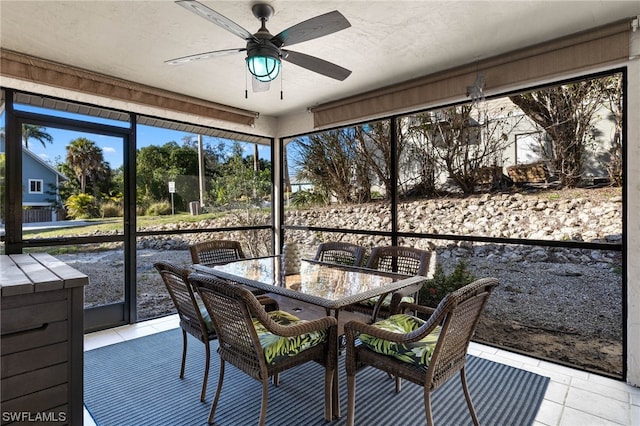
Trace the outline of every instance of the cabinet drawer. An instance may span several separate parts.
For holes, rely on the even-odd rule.
[[[2,412],[19,413],[25,412],[30,413],[34,416],[40,413],[45,413],[58,416],[64,416],[65,420],[69,420],[67,413],[51,412],[58,407],[65,405],[68,399],[68,387],[66,383],[58,386],[53,387],[2,403]],[[2,425],[12,423],[12,420],[2,417]],[[56,424],[51,422],[48,424]],[[24,423],[16,423],[19,424],[26,424]]]
[[[69,346],[68,341],[56,344],[7,355],[1,356],[1,378],[7,378],[19,374],[59,364],[68,362],[69,353]]]
[[[67,301],[63,301],[58,301],[31,305],[20,307],[6,309],[2,309],[0,333],[4,336],[9,334],[38,329],[51,322],[67,320],[69,307]]]
[[[2,310],[39,304],[65,300],[69,298],[68,294],[69,290],[58,290],[54,291],[30,293],[11,296],[3,296],[0,301]]]
[[[45,389],[67,383],[69,376],[68,363],[63,363],[57,365],[20,374],[8,378],[2,379],[1,383],[2,393],[1,397],[3,405],[7,401]]]
[[[2,356],[14,353],[67,341],[69,338],[69,321],[59,321],[44,324],[38,328],[6,334],[1,337],[0,351]]]

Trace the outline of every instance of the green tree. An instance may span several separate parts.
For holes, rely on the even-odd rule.
[[[28,150],[29,144],[29,140],[34,139],[40,142],[44,148],[46,147],[46,143],[53,143],[53,138],[50,134],[46,132],[46,128],[42,126],[33,125],[29,124],[22,124],[22,140],[24,145]]]
[[[111,170],[111,184],[106,192],[107,198],[113,201],[121,202],[123,198],[124,182],[124,166],[120,166],[119,168]]]
[[[76,176],[74,171],[68,163],[64,162],[59,162],[56,166],[57,171],[69,178],[69,179],[61,184],[58,189],[59,195],[62,200],[65,200],[71,196],[77,194],[81,193],[80,184],[79,180],[73,178]]]
[[[80,184],[80,189],[81,193],[86,193],[87,182],[90,181],[94,184],[94,193],[97,192],[97,187],[98,181],[110,175],[110,170],[104,160],[102,149],[97,146],[94,142],[86,138],[83,137],[72,140],[66,148],[66,162],[73,171]]]
[[[261,210],[264,204],[271,202],[271,164],[260,159],[256,162],[254,156],[242,156],[242,146],[238,143],[233,143],[232,154],[225,163],[221,164],[221,175],[211,180],[211,195],[217,205],[225,208],[233,215],[238,225],[243,226],[263,225],[268,224],[268,215],[264,215]],[[265,240],[259,230],[247,231],[243,234],[252,256],[257,256],[270,250],[270,241]]]
[[[221,170],[221,175],[212,181],[212,192],[217,203],[231,207],[248,209],[259,207],[263,201],[270,199],[271,193],[271,166],[263,160],[255,162],[253,156],[243,157],[241,144],[234,143],[231,156],[223,166]],[[258,163],[260,170],[255,170]]]
[[[178,210],[185,210],[189,201],[199,199],[198,174],[198,151],[192,143],[184,140],[181,146],[173,140],[162,145],[152,145],[144,147],[138,150],[136,158],[137,168],[137,175],[138,201],[144,205],[149,205],[155,202],[170,199],[170,194],[168,188],[168,182],[172,181],[176,182],[176,192],[174,196],[174,201]],[[207,165],[211,162],[205,162],[205,176],[210,174],[207,170]]]
[[[167,171],[168,148],[161,146],[151,145],[142,148],[137,151],[136,160],[137,167],[136,172],[138,199],[139,203],[144,199],[155,201],[169,198],[169,194],[166,188],[168,180]]]

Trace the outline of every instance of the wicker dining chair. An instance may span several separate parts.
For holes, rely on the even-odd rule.
[[[207,311],[199,297],[193,290],[187,280],[190,270],[181,268],[168,262],[159,261],[153,264],[159,272],[179,315],[183,338],[183,350],[180,374],[180,378],[184,378],[187,349],[187,332],[204,343],[206,352],[205,361],[205,368],[200,400],[205,400],[210,360],[210,349],[209,342],[217,337]]]
[[[245,258],[240,242],[232,240],[211,240],[207,241],[196,243],[189,246],[191,256],[193,264],[213,265],[222,264]]]
[[[429,279],[433,278],[436,268],[436,250],[425,250],[412,247],[398,246],[373,247],[365,268],[411,276],[421,275]],[[379,317],[387,317],[397,312],[401,300],[417,302],[418,294],[422,284],[418,284],[401,289],[386,297],[382,302],[378,303],[378,297],[351,305],[346,309],[352,311],[359,312],[370,316],[373,323]]]
[[[246,258],[242,249],[240,242],[232,240],[210,240],[193,244],[189,246],[191,256],[193,264],[201,264],[211,266],[229,263],[234,261],[241,260]],[[247,288],[256,295],[262,295],[267,292],[257,289]]]
[[[459,373],[465,398],[474,424],[479,424],[467,385],[465,369],[467,350],[481,314],[491,293],[499,283],[495,278],[480,279],[445,296],[436,309],[416,304],[401,303],[400,309],[415,310],[429,316],[426,321],[414,316],[401,313],[373,324],[352,321],[345,324],[346,342],[346,366],[348,399],[347,425],[353,426],[355,421],[356,387],[356,371],[365,366],[372,366],[398,378],[402,378],[424,387],[424,401],[427,424],[432,426],[431,393],[441,386],[457,373]],[[396,381],[396,391],[400,392]],[[359,406],[366,402],[361,401]]]
[[[351,266],[361,266],[364,258],[365,251],[364,247],[355,244],[343,242],[327,242],[319,244],[314,259],[313,260],[328,263],[332,263]]]
[[[309,321],[304,321],[284,311],[266,312],[252,293],[232,280],[211,275],[191,274],[188,281],[196,288],[209,312],[218,336],[218,353],[220,357],[219,378],[215,397],[211,407],[208,422],[213,422],[222,387],[226,361],[262,383],[262,397],[259,424],[264,425],[266,420],[268,397],[268,381],[271,376],[277,385],[279,372],[310,361],[314,361],[324,366],[325,404],[325,420],[332,421],[332,385],[336,359],[336,344],[337,320],[331,316]],[[307,346],[305,350],[300,350],[301,345]]]

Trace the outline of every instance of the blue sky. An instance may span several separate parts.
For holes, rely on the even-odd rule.
[[[45,160],[53,163],[64,162],[66,154],[65,147],[73,140],[79,137],[84,137],[96,143],[103,151],[104,158],[114,170],[122,165],[124,147],[122,139],[96,134],[87,134],[52,128],[47,128],[47,132],[54,138],[54,142],[43,147],[40,141],[34,140],[29,141],[29,149]],[[182,144],[184,137],[193,134],[146,126],[138,126],[137,136],[138,148],[151,145],[161,145],[173,141]],[[270,161],[270,147],[264,146],[259,146],[259,157]],[[244,155],[253,155],[253,144],[247,144]],[[218,141],[214,138],[205,136],[203,139],[204,143],[211,142],[217,145]]]
[[[66,154],[66,146],[73,140],[80,137],[84,137],[96,143],[103,151],[104,158],[114,170],[122,165],[124,148],[122,139],[103,135],[71,131],[48,127],[46,131],[53,137],[53,143],[44,146],[37,140],[33,139],[29,140],[29,149],[45,161],[55,164],[59,162],[64,162]],[[138,148],[151,145],[161,145],[173,141],[182,144],[184,137],[194,135],[190,133],[139,125],[137,131]],[[58,113],[50,110],[21,106],[21,110],[41,112],[65,117],[87,119],[87,117],[74,114]],[[270,147],[259,145],[259,157],[270,161]],[[92,121],[122,126],[121,122],[91,117]],[[216,147],[221,139],[205,136],[203,140],[206,145],[209,141]],[[253,155],[253,144],[246,143],[245,155]],[[0,117],[0,122],[4,124],[4,113]]]

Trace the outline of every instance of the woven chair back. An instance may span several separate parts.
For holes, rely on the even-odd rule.
[[[367,268],[413,276],[418,275],[427,276],[430,266],[431,252],[413,247],[393,246],[382,246],[373,248],[367,264]]]
[[[210,265],[227,263],[233,261],[245,258],[240,242],[232,240],[212,240],[194,244],[190,246],[190,251],[193,264],[199,264]]]
[[[354,244],[342,242],[327,242],[319,244],[314,260],[329,263],[353,266],[361,266],[365,252],[364,247]]]
[[[447,295],[441,302],[433,315],[436,316],[440,315],[443,319],[441,333],[429,366],[428,376],[431,375],[431,389],[435,389],[444,383],[465,365],[468,347],[474,333],[481,314],[492,291],[499,284],[495,278],[484,278],[476,281]]]
[[[159,272],[178,313],[181,320],[187,322],[192,328],[196,328],[201,333],[205,326],[204,321],[196,303],[195,294],[192,289],[187,280],[189,271],[167,262],[157,262],[153,265]]]
[[[252,310],[262,309],[260,304],[252,293],[234,281],[207,275],[193,274],[189,278],[189,282],[196,288],[208,310],[218,337],[220,356],[254,378],[261,379],[260,373],[262,368],[267,368],[264,364],[264,357],[257,333],[252,324]]]

